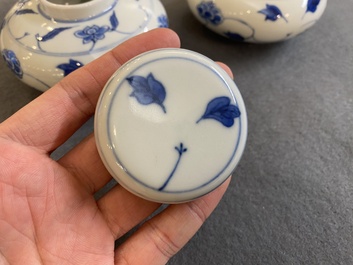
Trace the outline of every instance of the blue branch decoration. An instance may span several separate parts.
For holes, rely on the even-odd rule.
[[[64,63],[57,66],[57,68],[63,70],[64,72],[64,76],[66,76],[70,74],[72,72],[83,66],[84,64],[79,61],[71,59],[69,59],[69,63]]]
[[[231,102],[230,98],[223,96],[222,97],[218,97],[211,100],[208,104],[206,108],[206,110],[202,117],[195,123],[199,123],[202,119],[213,119],[218,121],[228,128],[232,127],[234,124],[234,119],[240,117],[241,114],[239,108],[236,106],[231,104]]]
[[[41,42],[45,42],[52,39],[61,33],[62,32],[70,29],[73,27],[61,27],[59,28],[53,29],[53,30],[43,36],[41,36],[38,34],[35,35],[35,37],[37,41],[38,48],[42,51],[44,51],[41,46],[40,44]]]
[[[40,34],[36,34],[36,36],[35,36],[38,42],[45,42],[52,39],[62,32],[66,30],[73,28],[71,27],[62,27],[54,29],[45,35],[43,36],[38,35]]]
[[[277,21],[277,19],[283,18],[288,24],[288,21],[283,15],[281,11],[278,7],[274,5],[266,4],[266,8],[265,8],[257,12],[265,15],[265,21],[268,20],[273,21]]]
[[[145,105],[155,104],[159,105],[162,109],[164,113],[166,113],[166,109],[163,103],[166,97],[166,92],[164,87],[162,83],[155,79],[151,72],[146,78],[142,76],[137,75],[126,78],[129,83],[132,87],[133,91],[130,95],[131,97],[135,97],[140,104]]]
[[[315,13],[320,2],[320,0],[308,0],[307,6],[306,13],[309,12]]]
[[[172,171],[165,182],[164,183],[158,190],[159,191],[163,191],[166,187],[172,178],[176,171],[180,163],[182,155],[186,152],[187,152],[187,148],[184,147],[183,143],[180,143],[179,147],[176,146],[175,149],[178,153],[178,158],[176,163]]]
[[[19,15],[32,14],[38,14],[38,13],[31,9],[19,9],[15,11],[15,15]]]
[[[30,35],[28,32],[25,32],[22,36],[15,38],[15,39],[19,41],[20,40]]]

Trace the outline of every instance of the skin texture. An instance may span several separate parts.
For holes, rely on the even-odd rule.
[[[86,121],[93,115],[100,92],[111,75],[126,61],[143,52],[153,49],[171,47],[176,48],[180,46],[179,37],[169,29],[158,29],[140,35],[127,41],[93,62],[72,73],[56,85],[0,124],[0,264],[72,264],[138,264],[164,264],[186,244],[216,207],[227,188],[229,180],[209,194],[192,202],[170,206],[141,226],[130,238],[116,249],[113,242],[154,212],[161,204],[144,200],[131,194],[118,185],[97,201],[93,197],[94,193],[110,181],[111,177],[100,160],[93,135],[89,136],[58,161],[50,159],[50,153],[62,144]],[[231,75],[229,68],[221,64],[224,69]]]

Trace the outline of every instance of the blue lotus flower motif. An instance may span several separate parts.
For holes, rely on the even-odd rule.
[[[257,12],[263,14],[267,17],[265,17],[265,21],[268,20],[272,21],[276,21],[281,18],[282,18],[287,22],[288,22],[286,18],[283,15],[281,11],[277,6],[273,5],[266,4],[266,8],[265,8]]]
[[[5,49],[2,51],[2,55],[7,64],[7,65],[15,74],[18,78],[22,79],[23,75],[23,73],[20,62],[15,54],[12,50]]]
[[[71,59],[69,59],[69,63],[64,63],[57,66],[57,68],[63,70],[64,72],[64,76],[66,76],[70,74],[72,72],[83,66],[84,64],[79,61]]]
[[[223,22],[223,16],[221,12],[217,7],[212,1],[208,1],[210,2],[201,2],[197,7],[198,12],[201,17],[205,20],[212,23],[212,24],[217,25]]]
[[[160,15],[158,18],[158,23],[160,28],[168,28],[169,22],[168,24],[168,19],[166,15]]]
[[[83,30],[79,30],[74,33],[75,36],[83,39],[83,44],[86,44],[91,42],[95,43],[99,40],[101,40],[105,38],[105,33],[110,30],[110,27],[108,26],[104,26],[100,27],[96,25],[92,25],[94,26],[86,26]]]
[[[319,6],[320,0],[308,0],[307,7],[306,13],[307,12],[312,12],[312,13],[316,12],[317,8],[318,4]]]

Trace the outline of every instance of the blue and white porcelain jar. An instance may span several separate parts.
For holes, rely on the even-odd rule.
[[[291,38],[303,32],[315,24],[321,17],[326,7],[327,0],[227,0],[188,0],[189,7],[197,19],[207,27],[213,31],[225,37],[235,40],[256,43],[263,43],[281,41]]]
[[[1,26],[0,46],[2,55],[10,69],[25,83],[41,91],[45,91],[71,72],[95,59],[125,40],[140,33],[159,27],[168,27],[168,19],[164,8],[159,0],[19,0],[8,13]]]

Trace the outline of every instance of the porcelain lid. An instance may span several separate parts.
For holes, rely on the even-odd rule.
[[[134,58],[122,66],[107,83],[98,102],[95,118],[95,133],[98,150],[105,165],[112,175],[120,184],[133,193],[148,200],[166,203],[179,203],[197,198],[213,190],[225,181],[234,170],[240,159],[245,146],[247,134],[247,118],[244,103],[240,93],[233,81],[221,67],[211,60],[200,54],[182,49],[161,49],[148,52]]]

